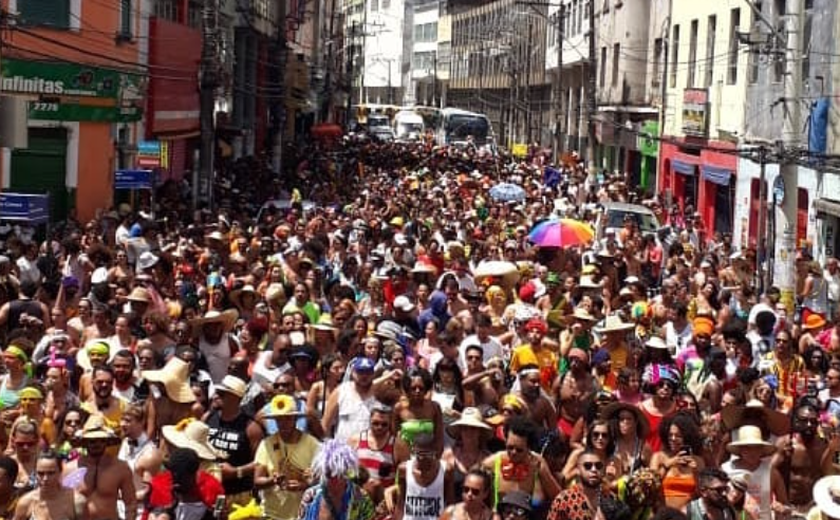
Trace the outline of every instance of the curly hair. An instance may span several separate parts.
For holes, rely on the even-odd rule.
[[[663,450],[667,452],[669,449],[668,439],[671,426],[676,426],[682,435],[684,446],[689,447],[695,454],[699,453],[702,447],[702,438],[699,425],[693,414],[681,411],[676,414],[663,420],[660,424],[659,429],[659,433],[660,439],[663,445]]]

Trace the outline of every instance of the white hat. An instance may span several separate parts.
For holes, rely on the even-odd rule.
[[[776,450],[775,446],[771,443],[764,440],[762,434],[761,430],[758,426],[744,425],[737,429],[737,440],[729,443],[726,447],[727,451],[739,456],[744,447],[759,447],[763,448],[762,457],[771,456]]]
[[[91,284],[96,285],[107,281],[108,277],[108,269],[104,267],[100,267],[93,271],[91,278]]]
[[[405,312],[410,312],[414,310],[415,306],[406,295],[400,295],[395,298],[393,305],[394,309],[399,310]]]
[[[632,284],[639,283],[640,281],[639,277],[633,276],[629,276],[624,279],[625,284]]]
[[[814,485],[812,493],[816,506],[822,514],[834,519],[840,518],[840,475],[829,475],[818,480]]]
[[[660,350],[667,350],[668,346],[664,340],[658,336],[652,336],[644,343],[647,347]]]
[[[408,242],[404,234],[400,233],[396,233],[394,236],[394,240],[397,245],[403,246],[407,245]]]
[[[151,252],[147,251],[142,253],[139,257],[137,261],[137,268],[138,272],[151,268],[158,262],[159,258]]]
[[[220,384],[216,386],[216,391],[229,393],[241,399],[245,394],[247,385],[245,381],[235,376],[229,375],[225,375]]]
[[[226,454],[218,450],[209,443],[209,428],[207,424],[195,419],[189,418],[181,421],[176,425],[171,425],[163,426],[162,430],[162,434],[166,441],[178,448],[186,448],[194,450],[201,459],[212,461],[226,458]]]

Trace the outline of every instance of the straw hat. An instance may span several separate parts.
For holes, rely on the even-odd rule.
[[[257,294],[254,286],[250,284],[247,284],[242,287],[238,289],[231,291],[230,296],[229,294],[230,299],[237,307],[241,307],[241,302],[242,296],[246,294],[250,294],[255,297]]]
[[[722,423],[727,430],[732,430],[746,425],[763,426],[773,435],[780,436],[786,435],[790,430],[790,421],[788,416],[778,411],[765,407],[763,403],[756,399],[752,399],[745,406],[729,405],[723,408],[720,415]]]
[[[619,316],[615,315],[610,315],[605,318],[604,325],[600,327],[596,327],[595,331],[600,334],[612,332],[621,332],[630,330],[634,328],[634,324],[623,322]]]
[[[594,277],[587,275],[581,276],[578,284],[580,288],[585,289],[600,289],[601,285],[594,281]]]
[[[286,395],[277,395],[269,402],[267,411],[264,413],[264,417],[268,418],[291,417],[298,417],[305,414],[301,411],[300,411],[293,397]]]
[[[459,438],[461,428],[474,428],[488,431],[492,431],[492,428],[484,422],[481,412],[476,407],[468,407],[463,410],[460,418],[447,427],[447,432],[451,438]]]
[[[149,382],[154,382],[163,384],[167,395],[172,401],[183,404],[195,402],[195,397],[189,383],[189,364],[176,357],[172,357],[162,369],[145,371],[141,374]]]
[[[668,346],[662,338],[658,336],[651,336],[645,343],[646,347],[659,350],[668,350]]]
[[[223,392],[231,394],[241,399],[245,395],[247,387],[247,383],[238,377],[226,374],[220,384],[215,387],[216,392]]]
[[[146,303],[151,303],[152,301],[151,295],[147,289],[143,287],[135,287],[128,296],[127,299],[129,301],[134,301]]]
[[[647,418],[638,407],[628,403],[620,402],[615,402],[604,407],[601,411],[601,417],[605,420],[617,420],[620,412],[625,411],[631,412],[636,417],[637,436],[641,439],[645,439],[650,431],[650,424]]]
[[[209,441],[209,428],[207,424],[193,418],[187,418],[174,425],[163,426],[162,430],[162,434],[166,441],[178,448],[185,448],[194,450],[199,457],[204,460],[213,461],[228,457],[225,453],[221,452],[212,446]]]
[[[222,323],[225,332],[232,330],[239,315],[238,311],[235,309],[228,309],[221,312],[215,310],[211,310],[205,313],[203,317],[193,319],[190,323],[194,331],[199,332],[202,326],[211,323]]]
[[[761,429],[757,426],[746,425],[737,429],[737,440],[729,443],[726,447],[727,451],[736,455],[740,455],[744,447],[758,447],[762,448],[762,457],[770,456],[775,453],[776,449],[774,445],[764,440],[762,436]]]
[[[822,514],[834,519],[840,518],[840,475],[830,475],[820,479],[814,484],[813,491],[813,497],[817,508]]]
[[[101,414],[97,413],[90,416],[85,423],[81,431],[77,435],[84,441],[101,440],[105,440],[112,443],[119,443],[120,439],[113,430],[106,426],[105,418]]]
[[[575,308],[571,316],[572,319],[577,320],[588,322],[592,323],[597,322],[597,318],[596,318],[585,309],[583,308]]]

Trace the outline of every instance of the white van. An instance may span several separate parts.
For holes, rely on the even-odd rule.
[[[415,141],[421,139],[425,128],[422,116],[412,111],[399,111],[394,118],[394,132],[396,140],[405,141]]]

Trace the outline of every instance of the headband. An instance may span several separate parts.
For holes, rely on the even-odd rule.
[[[519,371],[517,375],[521,378],[523,378],[533,374],[540,375],[540,370],[536,368],[528,368]]]
[[[6,348],[5,352],[13,355],[18,358],[21,362],[25,363],[28,362],[28,357],[26,353],[19,347],[15,345],[10,345]]]
[[[106,343],[99,341],[87,347],[88,354],[92,354],[103,355],[108,356],[110,351],[109,347]]]

